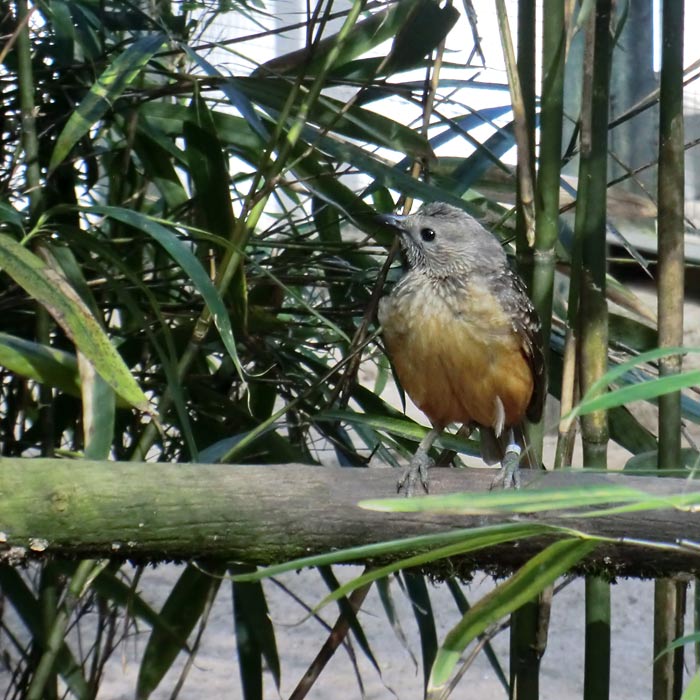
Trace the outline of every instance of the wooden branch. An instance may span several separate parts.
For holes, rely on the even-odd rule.
[[[415,535],[504,522],[523,521],[526,516],[465,516],[369,512],[356,506],[358,500],[394,496],[397,470],[303,466],[294,464],[268,466],[106,463],[49,459],[4,459],[0,463],[0,560],[17,561],[29,555],[68,557],[110,557],[136,560],[215,559],[265,565],[317,553]],[[558,514],[539,514],[534,520],[563,524],[591,534],[614,538],[620,542],[599,547],[585,563],[584,570],[610,575],[662,576],[681,572],[700,573],[700,547],[665,551],[622,543],[623,538],[660,542],[700,541],[700,514],[670,509],[591,518],[563,518]],[[524,471],[524,487],[552,488],[619,483],[658,496],[700,490],[700,484],[679,479],[584,473],[545,473]],[[476,552],[447,562],[449,569],[467,577],[476,568],[506,573],[524,562],[552,539],[533,538]],[[432,469],[431,478],[432,493],[487,490],[494,470],[476,469]]]

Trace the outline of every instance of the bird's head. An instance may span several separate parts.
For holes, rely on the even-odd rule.
[[[437,202],[423,205],[415,214],[404,216],[384,213],[377,218],[380,222],[397,230],[410,269],[422,270],[434,277],[445,277],[457,274],[467,274],[476,269],[483,270],[484,274],[501,269],[506,261],[506,256],[498,240],[475,219],[459,208],[445,203]]]

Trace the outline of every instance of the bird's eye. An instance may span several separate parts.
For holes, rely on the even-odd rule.
[[[436,234],[434,230],[430,228],[422,228],[420,233],[422,240],[426,242],[430,242],[434,240]]]

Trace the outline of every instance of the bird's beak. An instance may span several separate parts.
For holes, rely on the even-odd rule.
[[[381,224],[386,225],[399,230],[400,231],[404,229],[403,223],[407,217],[401,215],[393,214],[380,214],[376,216],[376,221]]]

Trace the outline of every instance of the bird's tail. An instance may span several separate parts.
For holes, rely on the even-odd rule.
[[[503,460],[507,447],[511,440],[511,429],[514,435],[515,440],[522,448],[521,466],[528,468],[541,469],[542,465],[534,449],[528,444],[522,423],[510,429],[505,429],[498,436],[493,429],[488,427],[480,427],[480,446],[482,458],[487,465],[499,463]]]

